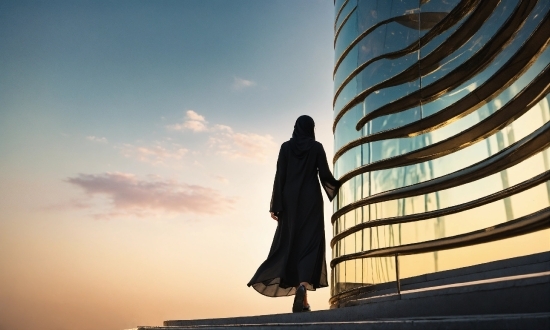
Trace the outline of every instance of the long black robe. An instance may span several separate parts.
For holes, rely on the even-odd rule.
[[[302,145],[308,144],[307,150],[299,150],[292,144],[292,140],[282,144],[279,153],[271,203],[270,212],[278,213],[278,224],[268,258],[259,268],[248,284],[260,293],[271,297],[286,296],[295,294],[296,288],[301,282],[311,283],[306,289],[311,290],[328,286],[325,253],[325,242],[323,204],[323,200],[318,176],[325,191],[330,200],[334,198],[341,184],[333,176],[328,165],[325,152],[322,144],[311,139],[307,141],[302,139]]]

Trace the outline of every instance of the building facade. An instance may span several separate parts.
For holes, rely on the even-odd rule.
[[[550,95],[550,46],[550,0],[335,0],[334,124],[335,154],[333,159],[335,176],[345,181],[334,204],[331,273],[331,304],[338,307],[342,299],[394,283],[398,289],[401,279],[550,251]]]

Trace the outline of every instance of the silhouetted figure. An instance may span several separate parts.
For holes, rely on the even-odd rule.
[[[323,146],[315,140],[313,119],[308,116],[300,116],[296,122],[291,140],[282,143],[279,154],[270,208],[271,216],[278,224],[267,260],[262,264],[248,284],[261,294],[272,297],[295,295],[293,312],[310,311],[306,291],[328,286],[325,253],[325,244],[323,202],[318,176],[325,191],[331,201],[336,195],[341,184],[333,176],[329,168]]]

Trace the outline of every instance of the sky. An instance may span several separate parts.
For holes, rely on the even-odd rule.
[[[0,329],[123,329],[143,325],[161,325],[163,320],[238,316],[290,312],[293,298],[266,298],[245,285],[267,255],[276,226],[268,211],[279,145],[290,138],[295,118],[306,113],[316,120],[316,138],[324,145],[330,160],[333,152],[332,120],[333,0],[292,0],[80,1],[53,1],[1,0],[0,13]],[[311,293],[308,298],[314,310],[328,309],[329,288]],[[331,206],[325,196],[326,240],[331,238],[330,215]]]

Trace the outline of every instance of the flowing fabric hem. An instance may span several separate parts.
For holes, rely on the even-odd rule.
[[[265,296],[270,297],[276,297],[291,296],[296,294],[296,288],[292,286],[286,287],[280,287],[281,281],[279,277],[275,278],[256,283],[250,283],[246,285],[251,286],[259,293]],[[321,288],[328,287],[328,284],[320,284],[317,286],[311,285],[313,284],[308,284],[306,287],[307,290],[312,291],[316,291],[316,289]]]

